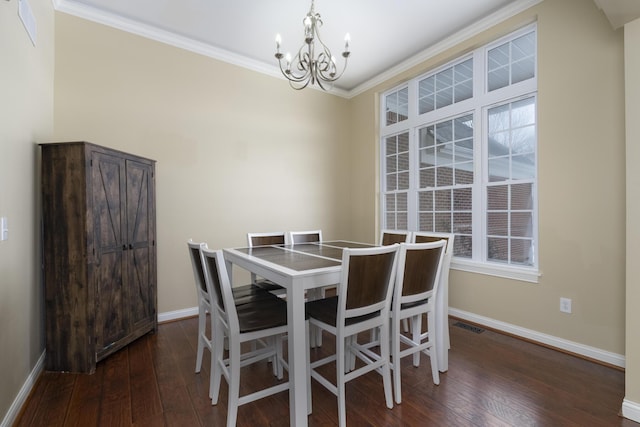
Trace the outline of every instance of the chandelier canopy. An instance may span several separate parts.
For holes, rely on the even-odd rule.
[[[312,0],[310,10],[303,19],[304,33],[304,41],[294,58],[288,52],[284,56],[280,51],[282,41],[279,33],[276,37],[276,51],[275,56],[278,60],[281,72],[289,81],[291,87],[297,90],[303,89],[310,84],[316,84],[324,90],[330,89],[335,81],[340,78],[346,69],[348,58],[350,54],[349,46],[350,40],[349,34],[345,34],[345,45],[342,54],[344,61],[343,69],[338,73],[336,60],[320,37],[319,28],[323,24],[320,14],[314,11],[314,0]]]

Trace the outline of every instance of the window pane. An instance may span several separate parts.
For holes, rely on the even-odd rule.
[[[408,119],[408,89],[406,87],[397,91],[387,95],[385,98],[386,125],[389,125],[403,121]]]
[[[441,108],[473,97],[473,59],[470,58],[462,62],[423,79],[418,82],[418,113],[423,114]]]
[[[396,210],[395,199],[395,195],[393,194],[387,194],[385,198],[386,205],[386,209],[389,213],[389,211],[394,211]]]
[[[453,103],[453,90],[452,86],[447,88],[436,92],[436,108],[441,108],[449,105]]]
[[[419,147],[424,148],[432,146],[435,144],[434,137],[435,129],[434,131],[434,126],[427,126],[429,127],[419,128]]]
[[[501,185],[499,186],[492,186],[487,188],[487,210],[506,210],[509,208],[508,203],[508,186]]]
[[[393,191],[397,189],[397,175],[395,174],[390,174],[386,176],[387,186],[387,191]]]
[[[436,74],[436,83],[435,88],[436,92],[448,89],[453,85],[453,68],[449,68]]]
[[[505,212],[489,212],[487,215],[487,234],[494,236],[508,236],[509,227],[508,218],[508,214]]]
[[[533,265],[533,252],[532,241],[527,239],[513,239],[511,242],[511,262],[517,264],[527,265],[528,266]]]
[[[495,48],[489,50],[487,55],[488,85],[488,90],[491,91],[535,77],[535,31],[529,33],[507,42]]]
[[[398,189],[401,190],[405,190],[409,188],[409,173],[407,172],[403,172],[398,174]]]
[[[398,136],[398,152],[408,152],[409,150],[409,134],[406,132],[399,135]]]
[[[457,235],[454,240],[454,255],[460,257],[472,258],[472,251],[473,241],[472,236],[459,236]]]
[[[532,154],[528,154],[530,155],[513,156],[512,161],[512,179],[531,179],[535,177],[535,156]]]
[[[515,184],[511,186],[511,209],[516,210],[529,210],[533,208],[533,196],[532,189],[533,185],[529,183],[523,184]]]
[[[453,216],[454,222],[452,232],[457,233],[472,234],[472,213],[454,213]]]
[[[419,89],[419,114],[422,114],[431,111],[435,109],[435,76],[431,76],[427,78],[420,81],[418,85]]]
[[[433,214],[431,213],[421,213],[419,216],[419,221],[418,230],[421,231],[434,231],[433,222]]]
[[[451,232],[451,213],[435,213],[434,217],[435,223],[435,231],[438,232],[448,233]]]
[[[400,213],[397,215],[396,228],[394,229],[402,230],[406,230],[408,227],[407,212],[402,212],[404,213]]]
[[[392,173],[397,171],[397,157],[395,156],[388,156],[386,162],[386,172],[388,173]]]
[[[453,207],[454,211],[472,211],[472,188],[463,188],[459,189],[453,189]]]
[[[420,171],[420,188],[434,187],[435,185],[435,168],[428,168],[430,169],[425,169]]]
[[[398,155],[398,171],[408,171],[409,169],[409,153],[407,152],[401,153],[403,154]]]
[[[491,108],[488,115],[488,133],[493,134],[497,132],[506,130],[510,128],[510,108],[508,104],[497,107]]]
[[[495,182],[507,180],[509,177],[509,159],[505,157],[501,158],[491,159],[489,161],[489,182]]]
[[[508,261],[509,250],[508,247],[508,239],[504,238],[487,238],[487,256],[489,260],[499,262],[504,262]]]
[[[386,154],[389,155],[397,153],[397,150],[396,137],[388,137],[390,138],[386,138],[385,142],[386,146]]]
[[[510,58],[509,55],[509,47],[508,42],[488,51],[488,69],[490,72],[501,68],[505,68],[509,63]]]
[[[396,200],[397,206],[397,210],[400,211],[406,211],[407,209],[407,194],[405,193],[400,193],[398,194],[397,195],[397,202]]]
[[[532,125],[518,129],[514,129],[511,135],[511,149],[514,154],[523,153],[530,153],[534,152],[535,148],[535,129]]]
[[[509,69],[505,67],[506,68],[500,68],[489,72],[488,79],[488,90],[490,91],[504,87],[508,85],[509,81]]]
[[[445,186],[449,186],[453,184],[453,170],[449,167],[437,167],[436,170],[437,178],[437,182],[436,186],[440,187]]]
[[[532,237],[533,233],[533,220],[531,212],[513,212],[511,215],[511,236],[520,237]]]
[[[433,192],[429,191],[419,192],[419,210],[422,211],[433,211]]]
[[[451,191],[449,190],[434,191],[435,201],[435,211],[451,211]]]
[[[436,124],[435,129],[436,140],[436,144],[441,144],[449,142],[453,140],[453,126],[452,121],[439,122],[441,123]]]
[[[522,100],[514,102],[510,104],[511,108],[511,127],[518,127],[535,124],[535,98],[527,98]],[[502,107],[506,107],[509,108],[509,104]]]
[[[386,227],[390,229],[399,229],[396,227],[395,218],[395,213],[391,212],[388,212],[386,215]]]
[[[472,184],[474,175],[473,174],[473,162],[468,162],[466,163],[461,163],[456,165],[455,174],[455,184],[458,185]]]

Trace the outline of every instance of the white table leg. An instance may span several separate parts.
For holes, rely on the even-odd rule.
[[[435,317],[437,334],[436,343],[438,349],[437,360],[440,373],[448,371],[448,352],[449,348],[448,331],[448,280],[442,280],[440,284],[440,288],[436,297],[437,312],[440,313]]]
[[[307,354],[306,343],[304,292],[302,286],[294,281],[287,289],[288,331],[288,347],[289,379],[290,425],[294,427],[304,427],[308,425],[307,400],[307,386],[309,379],[307,378],[306,361]]]

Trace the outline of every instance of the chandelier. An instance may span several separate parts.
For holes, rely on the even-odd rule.
[[[349,48],[350,37],[348,32],[345,36],[345,45],[343,53],[344,63],[342,70],[338,72],[335,58],[320,37],[319,28],[323,24],[320,14],[314,11],[314,0],[312,0],[310,9],[303,20],[304,30],[304,41],[294,58],[288,52],[285,56],[280,52],[281,40],[280,34],[276,35],[276,51],[275,56],[278,60],[281,72],[289,81],[290,86],[294,89],[299,90],[303,89],[310,84],[317,84],[322,90],[327,90],[326,83],[330,89],[336,80],[341,77],[345,70],[350,53]]]

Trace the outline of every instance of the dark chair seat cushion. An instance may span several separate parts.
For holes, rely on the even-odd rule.
[[[338,305],[338,296],[335,296],[327,298],[309,301],[305,305],[306,313],[307,317],[311,317],[335,327],[336,325]],[[363,316],[348,318],[345,325],[349,325],[361,322],[368,319],[373,318],[379,315],[379,311],[371,314]]]
[[[272,299],[245,304],[237,308],[238,320],[241,333],[251,332],[286,325],[287,323],[287,310],[286,301],[272,295]]]

